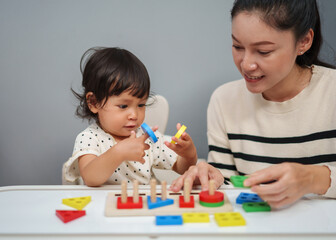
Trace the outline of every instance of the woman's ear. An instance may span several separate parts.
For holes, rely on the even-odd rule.
[[[86,101],[89,108],[91,112],[95,114],[98,113],[98,105],[95,95],[94,96],[93,92],[88,92],[86,95]]]
[[[309,29],[309,30],[305,36],[299,40],[298,45],[298,51],[299,55],[301,55],[303,54],[311,48],[313,42],[314,36],[314,31],[311,29]]]

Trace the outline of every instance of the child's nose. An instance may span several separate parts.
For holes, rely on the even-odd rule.
[[[132,110],[129,115],[129,119],[132,120],[136,120],[138,115],[138,112],[136,110]]]

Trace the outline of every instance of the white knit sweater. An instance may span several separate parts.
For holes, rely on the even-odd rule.
[[[328,166],[331,172],[331,185],[325,196],[336,198],[336,70],[314,65],[312,78],[309,85],[295,97],[285,102],[274,102],[265,100],[261,94],[254,94],[248,91],[243,79],[227,83],[216,89],[211,98],[208,108],[208,139],[209,149],[208,162],[214,166],[220,169],[226,180],[232,175],[242,174],[240,175],[250,174],[256,171],[281,162],[294,162],[306,164],[315,164]]]

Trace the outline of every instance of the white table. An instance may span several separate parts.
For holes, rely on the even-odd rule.
[[[234,203],[240,192],[249,192],[249,189],[224,189],[228,196],[235,211],[241,212],[248,225],[241,227],[218,227],[211,214],[211,223],[186,224],[179,226],[155,226],[155,217],[151,216],[139,217],[104,217],[106,195],[110,192],[120,192],[120,186],[105,186],[98,188],[92,188],[84,186],[11,186],[9,187],[0,187],[0,238],[7,239],[35,239],[39,238],[86,239],[110,239],[114,236],[118,239],[151,239],[155,238],[164,239],[172,238],[183,239],[222,239],[226,237],[230,239],[292,239],[336,239],[336,200],[323,198],[313,195],[306,196],[292,206],[279,210],[274,210],[270,212],[248,213],[243,211],[241,205]],[[73,209],[62,204],[62,199],[82,196],[91,196],[92,200],[84,209],[87,215],[71,222],[64,224],[55,214],[55,209],[68,210]],[[149,186],[141,186],[142,189],[149,189]]]

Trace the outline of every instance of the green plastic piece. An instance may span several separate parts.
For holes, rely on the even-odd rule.
[[[247,203],[243,203],[243,205],[242,206],[246,213],[247,212],[264,212],[271,211],[271,207],[265,202],[251,202]]]
[[[250,187],[245,187],[243,184],[244,180],[248,178],[247,176],[235,175],[230,177],[230,181],[232,182],[235,187],[244,188],[248,188]]]
[[[214,203],[210,203],[201,201],[199,201],[200,205],[204,206],[205,207],[219,207],[223,205],[224,205],[224,201]]]

